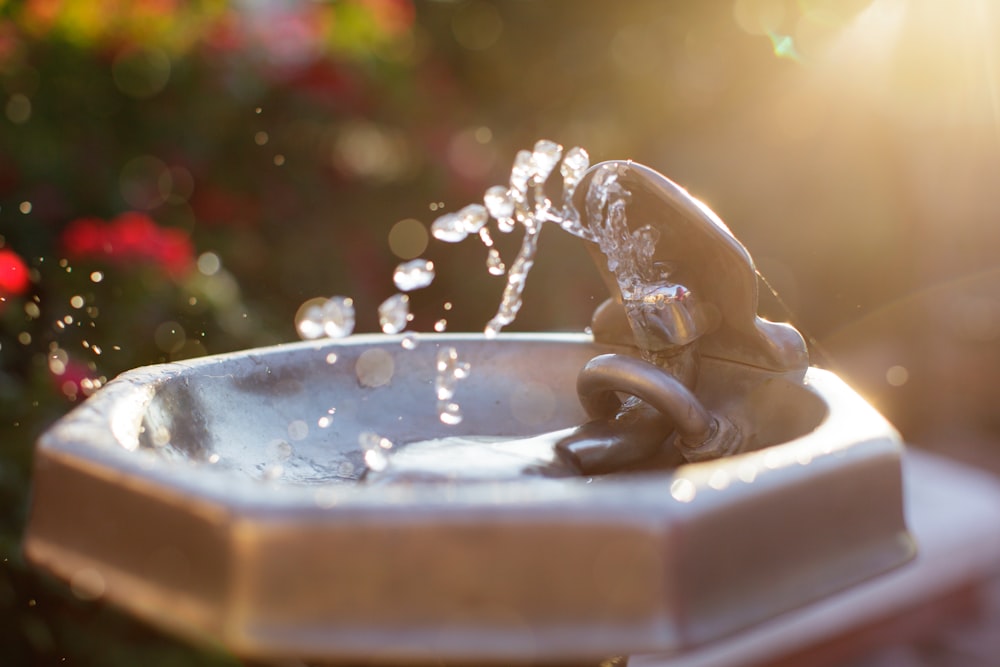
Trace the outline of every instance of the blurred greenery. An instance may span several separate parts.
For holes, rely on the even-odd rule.
[[[590,0],[342,0],[338,2],[203,0],[0,0],[0,251],[0,387],[0,640],[5,664],[160,665],[234,664],[232,657],[188,648],[30,571],[18,547],[28,507],[32,446],[40,431],[118,373],[135,366],[293,340],[295,310],[307,299],[340,293],[354,298],[360,331],[376,330],[376,306],[393,292],[390,273],[398,261],[420,255],[436,261],[438,279],[412,296],[413,330],[426,331],[446,315],[450,330],[480,330],[496,306],[502,284],[484,271],[480,246],[424,247],[421,235],[390,248],[397,222],[415,218],[425,229],[439,213],[478,199],[488,185],[505,182],[513,154],[543,137],[589,149],[593,159],[630,158],[649,164],[708,200],[747,245],[790,309],[765,298],[765,314],[795,322],[819,340],[915,291],[995,266],[1000,242],[990,178],[997,173],[996,118],[976,79],[956,90],[958,43],[966,53],[997,32],[994,18],[977,23],[959,11],[922,16],[881,11],[886,2],[802,0],[635,1],[615,4]],[[546,233],[515,330],[581,330],[604,292],[583,248],[566,234]],[[918,437],[932,416],[904,405],[930,382],[915,371],[942,346],[922,332],[900,327],[883,333],[894,347],[855,377],[879,403]],[[995,339],[1000,308],[986,295],[970,316]],[[885,384],[885,369],[896,364],[911,368],[906,389]],[[506,258],[519,239],[499,240]],[[994,345],[985,360],[998,364]]]

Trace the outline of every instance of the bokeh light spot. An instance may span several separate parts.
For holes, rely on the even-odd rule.
[[[380,348],[371,348],[363,352],[356,361],[355,371],[360,384],[365,387],[378,387],[388,384],[394,375],[395,367],[394,360],[391,354]]]
[[[103,596],[106,588],[106,584],[102,575],[96,570],[92,568],[81,568],[74,573],[70,580],[70,587],[73,593],[77,598],[87,601],[95,600]]]
[[[183,347],[186,340],[186,335],[185,331],[181,325],[174,321],[166,321],[159,325],[154,332],[154,341],[157,347],[168,354],[177,352]]]
[[[909,379],[909,374],[908,369],[900,365],[893,365],[886,372],[886,380],[888,384],[894,387],[900,387],[906,384]]]
[[[171,72],[171,62],[169,57],[163,50],[153,47],[143,46],[123,50],[112,61],[112,75],[116,86],[125,95],[138,99],[146,99],[154,96],[165,88],[169,80]]]
[[[197,260],[197,265],[198,269],[203,275],[210,276],[217,274],[221,267],[221,262],[218,256],[212,252],[205,252],[200,255]]]
[[[122,197],[130,207],[141,210],[150,210],[164,203],[167,197],[173,190],[173,180],[170,171],[164,162],[151,155],[143,155],[135,158],[126,163],[121,172],[119,182]]]
[[[452,19],[452,31],[457,43],[469,50],[479,51],[487,49],[497,42],[503,30],[503,21],[498,11],[494,5],[481,1],[475,1],[466,3],[458,7]]]
[[[22,94],[18,93],[10,96],[5,110],[7,119],[16,125],[24,124],[30,119],[32,111],[32,105],[30,99]]]
[[[182,167],[172,167],[160,174],[158,184],[161,196],[171,204],[180,204],[185,202],[192,196],[194,189],[194,179],[190,171]]]
[[[388,236],[389,247],[393,254],[402,259],[412,259],[421,255],[427,248],[429,237],[426,227],[418,220],[411,218],[406,218],[395,223],[390,230]]]
[[[478,132],[483,128],[471,128],[456,133],[450,138],[447,151],[448,162],[455,171],[473,179],[485,178],[496,161],[496,154],[492,144],[480,141]]]

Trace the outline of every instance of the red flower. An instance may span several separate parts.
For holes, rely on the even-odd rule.
[[[120,265],[132,265],[151,262],[170,274],[182,274],[193,265],[194,250],[187,235],[179,229],[159,227],[147,214],[135,212],[125,212],[109,223],[95,218],[82,218],[72,221],[62,232],[62,243],[66,254],[72,258],[101,258]]]
[[[26,291],[30,283],[29,270],[23,259],[14,251],[7,249],[0,249],[0,297],[18,296]]]
[[[79,218],[70,223],[62,232],[62,244],[69,255],[76,257],[86,257],[99,255],[105,252],[105,224],[102,220],[95,218]]]

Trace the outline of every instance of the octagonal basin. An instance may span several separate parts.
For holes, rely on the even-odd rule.
[[[574,390],[577,373],[596,354],[620,351],[581,334],[505,334],[489,341],[480,335],[423,335],[414,349],[404,349],[400,337],[372,336],[285,345],[142,368],[121,375],[44,434],[37,449],[34,493],[25,547],[28,558],[87,597],[99,596],[158,626],[254,659],[423,661],[488,659],[500,663],[586,659],[610,655],[684,650],[746,628],[891,569],[912,557],[914,547],[903,520],[899,439],[889,424],[837,377],[820,369],[783,373],[703,357],[696,392],[704,406],[739,427],[744,442],[741,454],[687,465],[668,452],[644,466],[601,477],[542,473],[553,432],[587,422]],[[374,438],[386,446],[387,470],[411,443],[458,436],[494,452],[498,443],[528,443],[512,475],[490,479],[449,472],[433,480],[368,483],[364,441]],[[472,367],[455,391],[464,419],[450,426],[438,418],[435,378],[436,353],[447,345]]]

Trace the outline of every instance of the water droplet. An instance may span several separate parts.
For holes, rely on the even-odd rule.
[[[515,209],[515,203],[507,188],[498,185],[488,188],[484,195],[484,203],[490,215],[497,220],[509,219],[513,216]]]
[[[81,309],[84,305],[84,301],[83,296],[75,295],[70,298],[69,302],[71,306],[75,309]]]
[[[19,211],[23,214],[27,215],[27,214],[31,213],[32,209],[32,203],[29,201],[22,201],[19,205]]]
[[[443,310],[448,311],[452,310],[453,306],[454,305],[450,302],[445,302],[443,305]]]
[[[677,478],[671,484],[670,489],[670,493],[673,498],[679,502],[686,503],[690,502],[695,498],[696,492],[696,486],[691,480],[684,478]]]
[[[296,315],[296,328],[301,338],[307,340],[316,339],[325,336],[336,338],[349,336],[353,331],[355,324],[355,313],[353,300],[348,297],[336,296],[327,299],[312,299],[301,305]]]
[[[439,349],[436,359],[436,371],[435,386],[436,396],[439,401],[446,402],[453,398],[457,382],[468,377],[471,367],[469,363],[461,361],[455,348],[450,346]],[[447,406],[439,405],[439,414],[443,408],[448,413]]]
[[[326,363],[331,365],[337,362],[338,357],[335,352],[331,352],[326,355],[325,359]]]
[[[212,453],[208,458],[208,463],[213,464],[214,464],[219,462],[221,458],[219,454],[215,453]]]
[[[375,472],[379,472],[385,469],[388,465],[388,458],[383,452],[376,449],[371,449],[364,452],[364,460],[369,469]]]
[[[468,234],[461,218],[456,213],[448,213],[436,219],[431,226],[431,234],[438,240],[450,243],[455,243],[464,240]]]
[[[576,188],[583,176],[589,166],[589,155],[585,149],[578,147],[574,147],[567,152],[560,167],[560,171],[564,181],[564,198],[568,199],[567,192],[570,196]]]
[[[436,395],[439,400],[444,401],[450,399],[454,396],[454,382],[449,382],[447,377],[438,375],[436,382]]]
[[[461,209],[457,214],[461,222],[463,230],[468,234],[474,234],[479,232],[489,220],[489,216],[485,206],[478,204],[469,204]]]
[[[398,333],[405,328],[409,319],[409,297],[404,294],[395,294],[384,301],[378,308],[379,322],[383,333],[392,334]]]
[[[400,291],[407,292],[426,287],[432,283],[435,277],[434,265],[432,261],[418,258],[398,265],[395,270],[393,276],[394,284]]]
[[[449,369],[454,364],[458,357],[456,348],[448,346],[450,347],[444,347],[439,350],[436,359],[436,368],[439,373],[443,373]]]
[[[393,444],[391,440],[371,431],[365,431],[359,434],[359,444],[364,452],[364,460],[369,469],[377,472],[385,469],[388,464],[387,452],[393,448]]]
[[[438,415],[441,422],[447,425],[456,425],[462,422],[463,416],[460,407],[457,403],[444,400],[438,402]]]
[[[403,348],[407,350],[411,350],[415,349],[418,345],[418,340],[417,335],[411,332],[404,335],[402,338],[400,343]]]
[[[319,338],[324,335],[324,329],[322,321],[323,313],[321,306],[317,303],[306,307],[296,323],[296,328],[301,338],[307,340]]]
[[[327,416],[323,416],[317,420],[317,424],[319,428],[325,428],[329,427],[332,422],[331,418]]]
[[[446,331],[447,327],[447,321],[444,317],[435,322],[434,326],[434,330],[439,333]]]
[[[99,283],[104,279],[104,274],[100,271],[93,271],[90,275],[91,281],[95,283]]]
[[[751,461],[744,461],[740,463],[737,474],[740,480],[746,483],[753,483],[757,477],[758,469],[755,463]]]
[[[487,255],[486,264],[488,272],[492,275],[497,276],[503,275],[506,270],[506,267],[497,249],[495,248],[490,248]]]
[[[352,299],[348,297],[334,296],[327,300],[321,308],[321,320],[324,333],[331,338],[339,338],[348,336],[353,332],[355,325],[355,311]]]
[[[563,147],[555,142],[543,139],[536,142],[532,154],[533,176],[537,182],[544,182],[558,163],[562,155]]]
[[[510,188],[523,196],[527,193],[528,182],[534,170],[532,160],[532,152],[525,150],[521,150],[516,155],[512,169],[510,179]]]
[[[708,479],[708,485],[715,490],[723,490],[729,486],[731,482],[730,476],[726,470],[722,469],[714,470]]]

